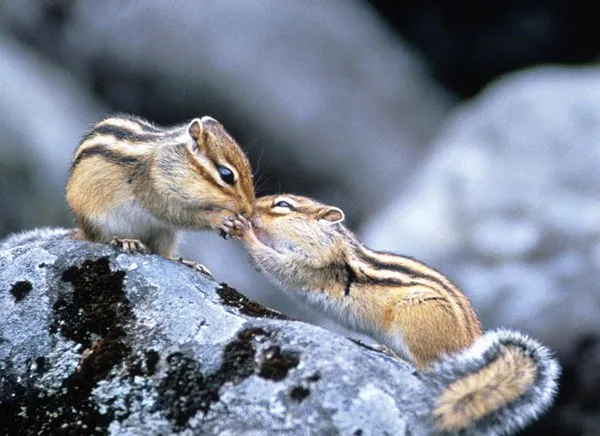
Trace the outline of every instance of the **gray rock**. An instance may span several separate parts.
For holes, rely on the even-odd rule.
[[[551,404],[559,368],[544,347],[514,332],[497,332],[483,337],[469,349],[434,365],[430,372],[417,373],[410,365],[374,349],[317,327],[285,318],[280,313],[256,304],[225,284],[220,285],[189,268],[155,255],[125,255],[107,245],[57,239],[66,230],[56,229],[46,233],[48,240],[31,242],[32,233],[5,243],[14,246],[0,253],[0,433],[159,435],[169,434],[262,435],[270,434],[431,435],[435,425],[432,413],[443,393],[452,393],[458,379],[466,380],[514,347],[529,356],[536,368],[536,380],[521,395],[472,423],[466,434],[507,434],[525,426]],[[461,416],[462,400],[458,399],[452,414]]]
[[[600,335],[600,294],[598,290],[600,279],[600,201],[600,68],[540,68],[507,77],[487,89],[480,97],[458,109],[449,119],[435,144],[434,154],[414,178],[408,181],[397,200],[368,224],[362,232],[368,245],[374,248],[397,251],[418,257],[439,268],[460,284],[472,300],[486,327],[507,326],[527,332],[547,343],[564,358],[576,360],[581,340]]]
[[[82,431],[88,434],[162,434],[186,430],[190,434],[355,434],[361,429],[363,434],[427,434],[430,422],[424,417],[431,406],[422,383],[410,366],[314,326],[286,319],[280,314],[251,302],[226,285],[219,285],[184,266],[167,261],[158,256],[124,255],[104,245],[72,241],[52,241],[21,246],[0,253],[0,395],[0,427],[33,432]]]

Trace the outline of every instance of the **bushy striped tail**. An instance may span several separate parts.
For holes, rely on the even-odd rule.
[[[434,400],[432,416],[436,431],[442,434],[477,434],[492,435],[510,434],[522,428],[534,420],[551,405],[557,389],[557,382],[560,372],[559,364],[548,349],[522,333],[500,329],[485,334],[466,350],[446,357],[435,363],[424,375],[424,380],[434,391],[439,393]]]

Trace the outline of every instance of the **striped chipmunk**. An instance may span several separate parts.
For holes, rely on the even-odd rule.
[[[38,229],[9,237],[0,247],[7,248],[37,239],[65,237],[111,244],[122,247],[126,252],[152,252],[171,259],[176,248],[179,229],[218,230],[223,218],[239,215],[248,217],[252,212],[255,195],[250,164],[240,147],[219,122],[208,116],[194,119],[188,123],[168,128],[157,126],[139,117],[122,115],[103,119],[84,135],[74,157],[66,190],[66,198],[78,224],[78,229]],[[209,275],[209,271],[198,263],[178,260]]]
[[[443,274],[412,258],[389,253],[378,252],[365,247],[342,223],[345,214],[339,208],[322,204],[309,198],[293,195],[279,195],[257,198],[252,219],[226,217],[221,227],[224,233],[241,240],[249,253],[253,264],[294,297],[335,319],[347,328],[370,336],[413,364],[431,385],[437,387],[440,394],[431,412],[439,431],[459,431],[467,427],[491,428],[499,417],[511,428],[520,428],[534,418],[551,403],[556,386],[558,366],[548,350],[524,335],[504,330],[482,334],[479,320],[469,301],[458,288]]]

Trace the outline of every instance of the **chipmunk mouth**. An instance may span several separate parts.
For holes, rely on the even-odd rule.
[[[283,254],[287,251],[289,251],[289,247],[287,247],[283,244],[276,238],[271,235],[260,227],[253,219],[252,221],[254,234],[255,234],[257,239],[264,245],[279,253]]]
[[[264,230],[257,226],[253,223],[253,229],[255,234],[257,238],[262,244],[267,246],[277,251],[275,245],[273,238],[270,237]]]

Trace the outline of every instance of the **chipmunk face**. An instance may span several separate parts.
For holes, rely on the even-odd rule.
[[[263,196],[256,201],[254,214],[252,220],[254,231],[260,241],[281,253],[307,258],[312,260],[321,259],[326,262],[337,255],[338,245],[336,241],[341,237],[339,223],[343,221],[344,215],[343,211],[336,207],[325,205],[309,198],[293,195]]]
[[[211,227],[216,228],[220,221],[221,212],[229,212],[249,217],[253,210],[255,195],[250,164],[247,158],[239,146],[218,121],[206,116],[200,119],[195,119],[188,125],[188,132],[192,140],[186,150],[190,165],[185,176],[186,180],[183,184],[188,190],[185,194],[205,205],[206,210],[216,212]]]

